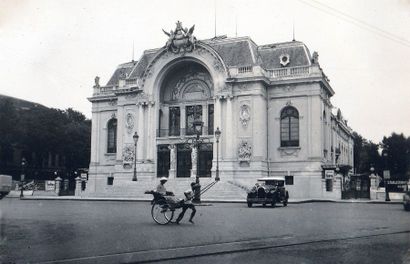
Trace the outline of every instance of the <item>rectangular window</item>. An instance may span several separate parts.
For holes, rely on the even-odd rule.
[[[170,107],[169,110],[169,136],[179,136],[180,134],[180,108],[178,107]]]
[[[326,191],[328,192],[332,192],[333,190],[333,179],[326,179]]]
[[[215,105],[212,104],[208,105],[208,133],[209,135],[213,135],[214,133],[214,106]]]
[[[194,106],[187,106],[186,109],[186,135],[192,135],[196,134],[193,124],[194,121],[202,121],[202,106],[200,105],[196,105]]]
[[[107,176],[107,185],[113,185],[114,176],[113,178],[113,176],[109,176],[108,178]]]
[[[285,176],[285,184],[288,185],[294,185],[294,176]]]
[[[111,119],[108,124],[107,147],[107,153],[116,153],[116,149],[117,131],[117,120],[115,119]]]

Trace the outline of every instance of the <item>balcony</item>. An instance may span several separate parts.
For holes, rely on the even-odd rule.
[[[189,128],[182,128],[178,129],[157,129],[156,134],[157,137],[160,138],[177,137],[192,136],[196,135],[196,134],[193,128],[187,129]],[[211,127],[204,127],[203,126],[201,135],[213,135],[214,133],[213,128]]]

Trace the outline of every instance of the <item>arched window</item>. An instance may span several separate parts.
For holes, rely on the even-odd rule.
[[[281,134],[281,147],[292,147],[299,146],[299,116],[298,111],[293,107],[289,106],[284,108],[281,112],[280,130]]]
[[[108,133],[107,134],[107,153],[116,153],[116,149],[117,133],[117,119],[113,118],[109,120],[107,126]]]

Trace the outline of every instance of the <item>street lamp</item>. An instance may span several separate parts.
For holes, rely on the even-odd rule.
[[[202,135],[203,122],[198,120],[192,123],[195,134],[196,132],[196,137],[194,138],[188,138],[185,143],[193,146],[193,152],[195,148],[199,153],[199,147],[204,140],[200,138],[201,133]],[[196,164],[192,164],[192,166],[196,166],[196,179],[195,183],[196,183],[193,188],[194,193],[194,197],[193,202],[200,203],[200,197],[201,187],[198,172],[198,158],[197,156],[195,163],[196,161]],[[197,155],[199,154],[198,152]]]
[[[136,131],[133,136],[134,144],[134,171],[132,181],[137,181],[136,162],[136,158],[137,144],[139,137],[139,136]]]
[[[384,150],[382,151],[382,155],[384,162],[384,166],[383,177],[385,189],[385,201],[390,201],[388,189],[388,179],[390,179],[390,171],[388,170],[387,163],[387,158],[388,154],[386,150]]]
[[[214,132],[216,140],[217,148],[216,152],[217,156],[216,173],[216,175],[215,180],[218,181],[220,180],[219,173],[219,139],[221,135],[221,131],[220,131],[218,126],[215,132]]]
[[[26,163],[26,159],[23,157],[21,161],[21,176],[20,181],[21,189],[20,198],[23,198],[24,197],[23,190],[23,186],[25,178],[25,171]]]

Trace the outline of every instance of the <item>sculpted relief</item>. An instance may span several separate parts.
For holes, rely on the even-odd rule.
[[[250,144],[250,143],[245,140],[242,140],[239,145],[238,150],[238,156],[240,161],[248,161],[251,159],[252,153],[252,148]]]
[[[246,128],[250,119],[250,106],[245,104],[240,107],[240,113],[239,118],[242,125],[242,126]]]
[[[134,159],[134,146],[131,144],[126,144],[123,149],[123,163],[127,163],[129,164],[133,163]]]

